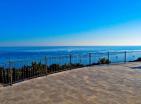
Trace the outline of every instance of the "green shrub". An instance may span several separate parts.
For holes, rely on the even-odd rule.
[[[16,70],[15,72],[15,76],[19,79],[21,77],[22,73],[20,70]]]
[[[108,59],[104,58],[100,58],[98,62],[98,64],[108,64],[112,62]]]
[[[50,73],[51,72],[57,71],[61,70],[61,66],[58,64],[53,64],[51,65],[50,65],[48,69]]]
[[[70,69],[71,65],[69,64],[65,64],[61,66],[61,69],[64,70]]]
[[[46,65],[42,64],[39,62],[40,63],[32,62],[32,70],[29,71],[35,70],[33,71],[37,74],[44,74],[44,73],[46,69]],[[30,69],[31,69],[31,68],[30,67]]]

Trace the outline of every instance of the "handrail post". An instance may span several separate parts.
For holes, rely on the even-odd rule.
[[[80,54],[79,57],[80,65],[82,63],[81,56]]]
[[[13,72],[11,66],[12,62],[9,60],[9,73],[8,77],[10,77],[10,84],[12,87],[13,79]]]
[[[45,66],[46,70],[45,68],[46,74],[46,78],[48,74],[48,69],[47,60],[47,56],[45,56]]]
[[[72,55],[70,53],[69,57],[70,61],[70,66],[72,63]]]
[[[70,71],[72,68],[72,54],[69,54],[69,59],[70,63],[69,61],[70,67]]]
[[[89,53],[89,67],[91,64],[91,53]]]
[[[108,50],[108,61],[110,61],[110,52]],[[108,64],[110,64],[109,62]]]
[[[124,63],[128,62],[127,61],[127,52],[125,50],[125,54],[124,52],[125,56]]]

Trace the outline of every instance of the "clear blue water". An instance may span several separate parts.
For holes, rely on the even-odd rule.
[[[30,55],[34,54],[37,55],[42,54],[53,55],[73,53],[77,53],[92,52],[107,51],[130,51],[141,50],[141,46],[59,46],[55,47],[0,47],[0,56],[3,55],[7,56],[22,55]]]
[[[104,50],[108,51],[106,50],[141,50],[141,46],[49,46],[43,47],[39,46],[41,47],[0,47],[0,51],[33,51],[31,52],[36,51],[52,51],[63,50],[67,51],[65,50],[93,50],[97,51],[97,50],[99,51]]]
[[[127,61],[131,61],[137,59],[135,58],[141,57],[141,52],[130,52],[130,51],[141,51],[141,46],[62,46],[58,47],[0,47],[0,64],[2,64],[8,61],[9,60],[17,60],[21,59],[24,60],[28,59],[33,60],[44,57],[45,56],[56,56],[72,54],[78,54],[78,55],[82,54],[86,54],[86,56],[83,57],[81,61],[83,63],[88,63],[88,58],[87,54],[85,53],[92,52],[106,52],[111,51],[109,52],[129,51],[128,55],[127,53]],[[119,62],[124,61],[124,53],[119,53],[115,54],[111,53],[110,55],[110,59],[114,62]],[[107,57],[107,54],[98,54],[94,56],[92,56],[92,61],[93,63],[97,61],[100,57]],[[73,56],[74,57],[73,62],[80,61],[78,58],[79,57]],[[69,60],[67,58],[62,61],[63,64]],[[53,62],[57,63],[57,61],[53,60],[48,63],[53,63]]]

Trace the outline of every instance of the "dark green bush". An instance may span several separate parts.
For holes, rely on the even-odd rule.
[[[63,70],[67,70],[70,69],[71,65],[69,64],[65,64],[61,66],[62,71]]]
[[[98,64],[108,64],[112,62],[108,59],[104,58],[100,58],[98,62]]]
[[[61,66],[58,64],[53,64],[49,66],[48,70],[49,72],[53,72],[61,70]]]
[[[40,63],[32,62],[32,68],[31,66],[30,71],[34,70],[35,73],[39,75],[40,74],[44,74],[44,73],[46,70],[46,65],[42,64],[39,62]]]

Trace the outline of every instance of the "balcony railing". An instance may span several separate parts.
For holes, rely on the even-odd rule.
[[[78,54],[61,55],[57,56],[46,56],[34,59],[33,58],[23,59],[16,59],[12,60],[12,59],[2,64],[1,62],[0,67],[0,83],[4,85],[11,85],[14,83],[20,82],[25,80],[43,76],[47,76],[47,75],[63,71],[70,70],[74,69],[88,66],[104,64],[121,63],[132,62],[137,61],[141,61],[141,51],[121,51],[119,52],[98,52],[94,53]]]

